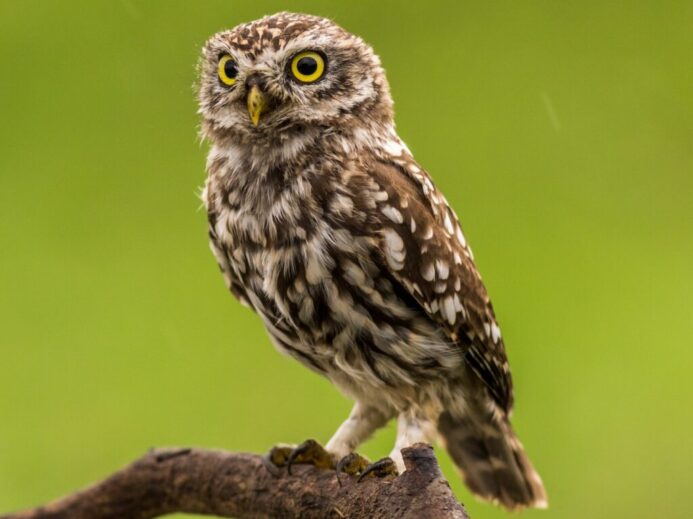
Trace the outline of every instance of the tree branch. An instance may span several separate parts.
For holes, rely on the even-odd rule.
[[[274,469],[259,456],[198,449],[160,449],[154,450],[100,483],[42,507],[0,517],[0,519],[146,519],[177,512],[233,517],[240,519],[311,519],[342,518],[469,519],[464,509],[457,501],[439,469],[431,447],[422,443],[402,450],[407,471],[393,479],[366,478],[359,484],[354,477],[343,474],[338,477],[334,471],[317,469],[303,465],[294,466],[290,476],[285,469]]]

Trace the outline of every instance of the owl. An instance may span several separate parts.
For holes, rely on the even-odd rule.
[[[386,476],[404,470],[400,449],[414,443],[440,440],[473,494],[511,509],[547,506],[544,487],[509,422],[513,401],[512,381],[501,334],[488,296],[455,212],[395,131],[391,93],[380,60],[368,44],[326,18],[282,12],[215,34],[204,46],[199,67],[199,108],[202,136],[210,142],[203,199],[207,210],[211,248],[230,291],[261,318],[276,348],[327,379],[355,402],[351,413],[324,447],[312,439],[295,448],[277,447],[269,457],[275,464],[309,463],[363,477]],[[359,445],[391,419],[397,419],[397,437],[390,456],[371,464],[354,452]]]

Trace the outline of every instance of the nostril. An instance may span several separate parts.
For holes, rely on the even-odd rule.
[[[263,78],[256,74],[248,76],[245,82],[246,89],[250,90],[252,87],[257,86],[261,91],[265,91],[265,82]]]

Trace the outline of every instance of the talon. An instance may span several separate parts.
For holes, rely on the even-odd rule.
[[[336,466],[336,471],[338,474],[343,473],[354,476],[360,475],[370,464],[368,460],[362,456],[354,452],[352,452],[339,461]]]
[[[279,467],[283,467],[286,465],[289,458],[295,447],[289,445],[283,444],[275,446],[265,455],[265,459],[271,463],[275,466]]]
[[[262,458],[263,463],[269,472],[276,477],[279,477],[281,473],[278,469],[285,466],[292,451],[293,451],[294,447],[286,444],[280,444],[270,449]]]
[[[399,474],[395,463],[391,458],[387,457],[377,461],[365,468],[359,477],[357,482],[361,482],[365,477],[376,477],[383,478],[389,476],[395,477]]]
[[[293,464],[309,464],[320,469],[333,469],[335,465],[331,455],[315,440],[309,439],[302,443],[291,452],[286,462],[287,472],[291,475],[291,468]]]

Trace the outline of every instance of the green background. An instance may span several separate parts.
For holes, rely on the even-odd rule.
[[[276,442],[298,442],[310,436],[326,441],[351,407],[328,383],[273,350],[258,319],[228,295],[206,242],[206,222],[197,193],[203,182],[206,145],[199,142],[193,85],[198,51],[209,34],[285,8],[330,16],[371,43],[381,56],[391,81],[400,134],[458,211],[499,314],[516,380],[515,426],[548,487],[550,510],[524,512],[524,518],[690,517],[693,476],[691,369],[693,354],[693,2],[410,2],[70,1],[0,1],[0,512],[38,504],[97,480],[155,445],[190,445],[262,452]],[[458,480],[446,456],[438,450],[447,476],[474,519],[507,517],[506,513],[474,500]],[[376,459],[390,451],[394,433],[392,424],[362,448],[364,454]]]

